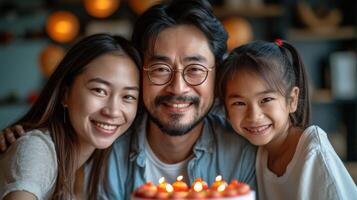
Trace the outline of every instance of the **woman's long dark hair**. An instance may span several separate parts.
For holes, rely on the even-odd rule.
[[[132,59],[137,66],[141,68],[141,60],[138,51],[125,39],[119,36],[113,36],[106,34],[96,34],[84,38],[73,46],[67,53],[45,85],[38,99],[26,114],[14,124],[20,124],[24,126],[25,130],[34,129],[43,129],[48,130],[55,145],[57,155],[58,167],[58,172],[56,184],[52,199],[73,199],[74,191],[75,174],[77,169],[76,161],[78,161],[79,145],[77,136],[70,122],[62,103],[66,89],[71,87],[76,77],[84,71],[90,62],[101,55],[112,52],[120,52],[128,56]],[[90,177],[88,187],[88,195],[89,199],[95,199],[98,192],[98,184],[102,182],[106,172],[107,160],[110,150],[110,148],[103,150],[95,150],[91,158],[92,163]]]

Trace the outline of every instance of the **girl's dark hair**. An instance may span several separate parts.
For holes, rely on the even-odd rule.
[[[290,114],[290,120],[293,126],[305,128],[309,125],[310,119],[310,104],[308,86],[308,79],[306,74],[304,65],[296,49],[290,44],[284,41],[279,41],[279,43],[272,43],[260,41],[257,41],[235,48],[225,60],[222,67],[218,71],[218,77],[217,92],[223,103],[226,95],[227,82],[232,79],[236,73],[243,69],[252,71],[262,77],[271,89],[277,91],[285,97],[287,101],[292,90],[295,86],[299,88],[299,93],[298,106],[296,112]]]
[[[57,155],[58,167],[58,172],[56,184],[52,199],[73,199],[75,175],[77,168],[76,162],[78,159],[79,146],[77,136],[71,124],[64,120],[69,119],[62,104],[66,89],[70,88],[77,76],[86,70],[86,66],[92,61],[103,54],[115,52],[126,55],[134,61],[138,68],[141,67],[141,60],[138,52],[129,41],[119,36],[113,36],[106,34],[96,34],[84,38],[73,46],[66,54],[45,85],[38,99],[26,114],[14,124],[20,124],[24,126],[25,130],[34,129],[43,129],[48,130],[55,145]],[[111,148],[102,150],[96,149],[90,160],[92,161],[91,171],[88,186],[88,195],[89,199],[95,199],[98,192],[98,185],[103,182],[103,179],[106,173],[107,159]]]
[[[148,51],[150,53],[153,49],[157,37],[164,29],[183,24],[192,25],[201,30],[206,36],[211,50],[215,57],[216,65],[219,66],[227,49],[227,44],[226,44],[228,36],[227,33],[220,22],[213,14],[211,6],[207,0],[174,0],[155,5],[142,14],[136,22],[133,32],[132,40],[136,48],[140,51],[142,58],[144,53]]]

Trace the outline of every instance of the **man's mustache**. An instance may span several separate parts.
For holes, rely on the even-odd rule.
[[[155,99],[155,106],[159,106],[161,104],[165,102],[178,101],[182,101],[191,102],[193,105],[198,106],[200,102],[200,98],[196,96],[180,96],[167,95],[163,96],[157,96]]]

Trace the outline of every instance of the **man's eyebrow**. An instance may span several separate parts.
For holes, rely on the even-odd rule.
[[[183,59],[184,62],[193,62],[191,61],[200,62],[207,62],[207,59],[204,57],[200,55],[194,55],[192,56],[188,56]],[[149,60],[152,61],[158,61],[169,62],[171,61],[169,57],[157,54],[156,55],[152,55]]]
[[[156,55],[152,55],[149,60],[152,61],[158,61],[169,62],[170,60],[170,58],[166,56],[155,54]]]
[[[207,62],[207,59],[204,57],[200,55],[196,55],[192,56],[188,56],[184,58],[184,61],[187,62],[193,62],[191,61],[200,62]]]

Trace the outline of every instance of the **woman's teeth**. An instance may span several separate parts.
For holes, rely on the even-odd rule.
[[[115,125],[112,125],[98,122],[94,122],[96,126],[97,126],[103,129],[111,131],[117,128],[119,126]]]

